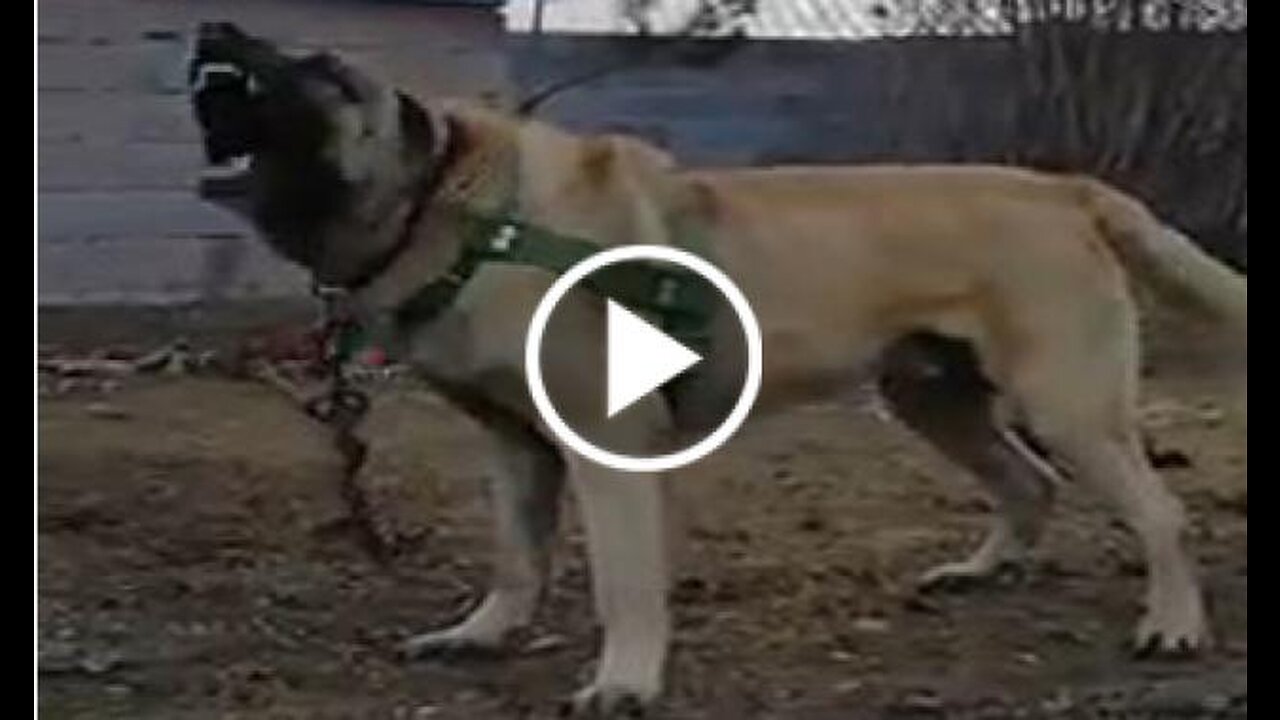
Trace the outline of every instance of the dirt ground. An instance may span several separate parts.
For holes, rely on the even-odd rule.
[[[597,637],[590,608],[581,534],[569,511],[550,598],[532,632],[514,641],[509,657],[404,663],[394,653],[399,639],[455,620],[484,590],[489,549],[482,438],[468,422],[428,393],[396,383],[384,388],[369,427],[381,439],[366,484],[405,550],[388,564],[373,562],[335,522],[346,511],[337,489],[337,461],[320,430],[264,386],[218,379],[131,380],[110,394],[80,389],[40,400],[38,428],[39,701],[46,718],[357,718],[481,720],[554,716],[560,701],[587,677]],[[1162,472],[1191,510],[1190,546],[1201,562],[1217,643],[1204,657],[1186,662],[1134,660],[1124,646],[1139,612],[1143,572],[1133,537],[1085,490],[1068,484],[1039,557],[1026,574],[963,593],[920,595],[912,581],[924,568],[969,550],[981,535],[988,509],[976,487],[900,428],[865,407],[816,406],[750,423],[724,451],[671,479],[685,536],[673,595],[676,630],[661,718],[1223,717],[1247,715],[1247,401],[1234,400],[1172,340],[1156,354],[1168,359],[1148,385],[1148,428],[1159,445],[1186,453],[1191,466]]]

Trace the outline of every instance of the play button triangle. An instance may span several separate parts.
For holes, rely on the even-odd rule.
[[[701,357],[616,302],[609,300],[607,306],[607,414],[610,418],[701,360]]]

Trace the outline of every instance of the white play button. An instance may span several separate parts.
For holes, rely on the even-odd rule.
[[[553,282],[534,310],[525,341],[524,364],[529,393],[541,419],[559,442],[584,458],[614,470],[643,473],[664,472],[699,460],[726,442],[746,419],[759,391],[762,374],[762,342],[759,326],[744,294],[722,270],[691,252],[669,246],[625,245],[602,250],[572,266]],[[700,277],[721,295],[715,313],[731,312],[742,326],[742,357],[733,354],[737,345],[730,328],[721,327],[702,357],[610,298],[602,287],[592,287],[606,303],[604,352],[577,344],[552,355],[559,371],[552,377],[558,394],[572,395],[573,414],[584,426],[587,436],[569,424],[553,400],[543,374],[543,340],[558,304],[579,284],[603,269],[630,262],[678,266]],[[707,368],[706,378],[689,377],[689,387],[677,389],[666,405],[674,424],[676,410],[691,397],[722,404],[723,417],[709,434],[680,448],[665,448],[655,433],[629,433],[624,410],[700,362]],[[597,379],[603,379],[605,417],[598,416],[599,397],[582,397],[583,390],[598,388]],[[741,387],[731,407],[723,407],[732,388],[733,370],[742,365]],[[712,416],[685,415],[693,421],[680,431],[711,427]],[[565,329],[571,342],[584,337],[580,329]],[[692,437],[671,432],[671,438],[682,442]]]
[[[607,302],[607,416],[612,417],[635,402],[700,361],[701,357],[613,300]]]

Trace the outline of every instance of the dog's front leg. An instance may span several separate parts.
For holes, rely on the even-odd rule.
[[[575,695],[573,702],[575,712],[608,714],[638,711],[654,700],[661,690],[663,667],[671,630],[666,598],[668,577],[662,510],[661,478],[613,471],[576,456],[569,461],[569,476],[580,505],[586,531],[596,609],[603,628],[603,646],[594,681]]]
[[[551,541],[556,530],[560,492],[563,485],[564,465],[555,449],[530,431],[508,427],[492,428],[495,441],[495,465],[489,477],[495,532],[495,553],[492,585],[486,597],[464,620],[454,626],[416,636],[406,642],[403,649],[408,657],[498,650],[510,632],[529,623],[542,595],[548,571]]]

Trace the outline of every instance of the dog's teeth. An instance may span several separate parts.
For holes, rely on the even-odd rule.
[[[236,156],[216,165],[209,166],[205,171],[206,176],[217,178],[236,177],[249,171],[252,159],[250,154]]]
[[[208,83],[210,78],[219,75],[232,75],[238,78],[245,78],[246,74],[242,69],[232,63],[214,62],[207,62],[200,65],[197,71],[196,77],[192,83],[192,90],[198,92],[204,89]]]

